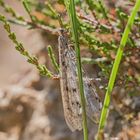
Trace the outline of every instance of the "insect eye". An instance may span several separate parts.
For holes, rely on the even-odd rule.
[[[65,29],[61,28],[59,30],[61,34],[64,34],[65,33]]]

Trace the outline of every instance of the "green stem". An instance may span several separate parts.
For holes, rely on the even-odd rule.
[[[23,0],[23,5],[25,9],[30,17],[30,18],[32,21],[33,22],[37,20],[36,17],[35,17],[31,15],[31,11],[29,3],[29,0]]]
[[[48,54],[54,67],[57,72],[59,72],[59,67],[56,61],[56,59],[51,46],[49,44],[47,48],[48,50]]]
[[[108,19],[107,13],[105,8],[102,2],[102,0],[98,0],[98,2],[100,6],[100,8],[104,17],[104,18]]]
[[[109,60],[105,57],[99,58],[96,59],[88,58],[87,58],[84,57],[82,58],[81,59],[82,64],[96,64],[106,62]]]
[[[119,65],[123,54],[123,50],[125,46],[128,39],[128,36],[133,25],[136,14],[138,11],[140,7],[140,0],[137,0],[135,5],[128,20],[128,22],[126,26],[122,37],[121,40],[119,48],[117,52],[116,58],[113,66],[111,74],[108,85],[105,98],[103,108],[101,114],[101,115],[98,131],[97,136],[97,140],[100,140],[100,135],[103,131],[107,118],[107,116],[109,108],[110,101],[111,95],[112,90],[115,82],[116,76],[118,72]]]
[[[79,44],[78,30],[77,21],[76,13],[75,8],[74,0],[70,0],[70,6],[69,4],[70,12],[71,23],[72,29],[72,33],[75,44],[76,57],[77,61],[78,76],[80,91],[81,102],[82,108],[82,114],[83,124],[83,128],[84,140],[88,140],[88,132],[87,123],[86,110],[84,93],[83,78],[81,63],[80,49]]]

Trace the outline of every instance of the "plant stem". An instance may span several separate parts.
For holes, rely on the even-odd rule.
[[[128,22],[125,28],[123,35],[121,39],[120,45],[118,49],[115,61],[113,65],[112,71],[110,77],[107,89],[105,98],[103,108],[101,114],[101,115],[98,131],[97,136],[97,140],[100,140],[100,135],[103,131],[107,118],[107,116],[109,108],[110,101],[111,95],[112,90],[115,82],[116,76],[118,72],[119,65],[123,54],[123,50],[125,46],[128,39],[128,36],[133,25],[136,14],[138,11],[140,7],[140,0],[137,0],[135,5],[128,20]]]
[[[48,54],[54,67],[57,72],[59,72],[59,67],[56,61],[55,54],[54,53],[51,45],[48,45],[47,50],[48,48]]]
[[[11,28],[7,20],[4,16],[0,14],[0,21],[3,22],[5,30],[7,31],[9,39],[15,44],[15,47],[18,52],[27,58],[27,61],[35,66],[36,66],[36,67],[39,71],[41,75],[46,76],[53,78],[54,78],[54,76],[52,72],[47,69],[45,65],[43,65],[39,64],[38,58],[37,58],[34,56],[33,56],[30,54],[29,53],[24,47],[22,43],[18,41],[16,36],[14,32],[11,31]]]
[[[81,102],[82,108],[82,114],[83,124],[83,128],[84,140],[88,140],[88,133],[87,124],[86,109],[84,93],[83,78],[82,72],[81,61],[80,51],[79,42],[78,31],[77,20],[75,8],[74,0],[70,0],[70,6],[69,4],[70,12],[71,23],[72,29],[72,33],[75,44],[76,57],[77,61],[78,76],[80,91]]]

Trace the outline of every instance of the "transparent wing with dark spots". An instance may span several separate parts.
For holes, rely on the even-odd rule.
[[[87,78],[84,78],[84,88],[87,105],[87,114],[90,119],[96,123],[97,123],[99,122],[100,114],[102,106],[102,103],[98,95],[97,90],[93,83],[92,82],[92,81]]]
[[[69,53],[72,53],[70,52],[69,52],[66,40],[63,36],[62,38],[59,38],[59,60],[61,72],[60,73],[61,79],[60,77],[61,91],[63,104],[65,120],[66,120],[67,124],[72,131],[79,130],[83,129],[82,128],[82,118],[80,114],[79,116],[79,109],[80,111],[78,104],[75,103],[78,102],[79,102],[79,97],[80,96],[76,95],[80,93],[75,92],[75,88],[77,91],[77,83],[74,83],[75,79],[73,78],[75,75],[75,74],[71,68],[72,65],[71,64],[72,62],[70,58],[69,57]],[[60,40],[61,39],[63,40]]]
[[[76,129],[78,126],[78,129],[82,129],[82,112],[80,100],[79,87],[78,89],[77,76],[76,67],[74,67],[76,64],[75,57],[72,52],[68,49],[67,55],[65,56],[67,68],[66,73],[67,73],[67,77],[68,81],[67,79],[68,95],[70,100],[69,101],[70,108],[72,109],[72,115],[70,116],[74,116],[73,117],[76,122],[75,125]]]
[[[84,82],[83,80],[84,86],[84,91],[86,102],[86,106],[87,114],[90,119],[95,122],[98,122],[99,120],[101,110],[102,106],[102,102],[101,102],[97,92],[97,90],[93,82],[86,77],[83,78]],[[75,76],[76,78],[74,79],[78,79],[76,69],[77,69],[76,64],[75,55],[76,57],[75,50],[74,52],[73,48],[69,48],[71,53],[70,55],[69,53],[69,59],[70,57],[72,62],[70,63],[71,65],[71,70],[72,68],[71,72],[72,72],[77,76]],[[85,73],[83,69],[82,72],[83,70],[83,75],[85,75]],[[77,88],[79,89],[78,85]]]

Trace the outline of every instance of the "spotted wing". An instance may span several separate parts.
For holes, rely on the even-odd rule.
[[[97,87],[95,87],[94,83],[86,77],[85,79],[84,77],[84,91],[87,105],[86,106],[87,114],[90,119],[96,123],[97,123],[99,122],[100,114],[102,106],[102,103],[98,95],[97,91]]]
[[[69,49],[67,45],[68,44],[61,44],[66,42],[64,41],[66,40],[61,40],[60,45],[61,45],[59,49],[59,55],[60,71],[61,69],[60,73],[61,79],[60,77],[61,91],[63,104],[65,120],[66,120],[67,124],[72,131],[79,130],[83,129],[82,128],[82,124],[81,109],[79,93],[77,85],[76,70],[75,65],[75,60],[73,61],[72,59],[76,56],[72,53],[74,52],[70,50]],[[68,48],[63,48],[66,47]],[[64,39],[63,37],[62,39]]]
[[[86,77],[84,77],[83,80],[84,87],[84,91],[86,102],[86,106],[87,116],[93,121],[97,123],[99,122],[100,114],[102,106],[102,103],[98,95],[97,88],[94,84],[93,81]],[[69,68],[70,68],[68,73],[71,74],[71,75],[70,74],[68,78],[69,80],[68,85],[73,87],[70,88],[75,90],[73,91],[75,91],[76,88],[77,90],[75,95],[77,95],[77,99],[79,96],[80,98],[79,87],[78,83],[76,83],[77,81],[78,79],[77,72],[76,68],[77,69],[75,57],[76,56],[75,51],[71,48],[69,48],[69,52],[72,52],[69,54],[68,52],[68,57],[70,61],[69,64]],[[85,75],[84,69],[83,71],[82,69],[83,75]],[[72,77],[70,76],[72,75],[75,77]],[[81,107],[80,110],[82,110]],[[72,82],[75,81],[76,81],[76,82]]]
[[[71,119],[69,123],[73,126],[76,131],[76,129],[81,130],[82,128],[82,110],[80,100],[79,87],[77,86],[79,86],[77,82],[78,82],[77,79],[77,73],[76,60],[74,50],[72,48],[68,48],[68,51],[66,56],[65,56],[67,68],[66,70],[67,76],[67,85],[69,101],[69,105],[71,109]],[[74,122],[72,121],[73,119],[74,121]]]

